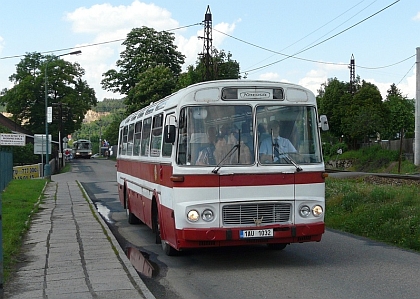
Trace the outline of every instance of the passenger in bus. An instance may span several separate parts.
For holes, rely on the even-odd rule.
[[[217,131],[215,127],[209,127],[207,131],[207,135],[209,143],[205,148],[200,151],[197,160],[195,164],[198,165],[216,165],[216,160],[214,154],[215,148],[216,150],[217,135]]]
[[[295,148],[289,139],[280,136],[280,126],[278,120],[274,120],[269,122],[268,128],[268,132],[272,134],[273,138],[269,137],[262,140],[259,150],[260,162],[267,163],[280,162],[280,160],[285,154],[290,153],[295,153],[297,152]],[[274,149],[274,156],[273,153],[273,147]]]
[[[233,129],[229,135],[228,134],[227,143],[227,147],[226,152],[230,151],[231,150],[233,146],[238,145],[239,135],[240,134],[241,134],[241,138],[240,145],[236,151],[232,153],[232,154],[229,160],[230,162],[227,164],[252,164],[253,161],[251,152],[249,147],[245,144],[244,139],[244,134],[241,133],[237,130]],[[238,159],[238,155],[239,157],[239,162]]]
[[[261,141],[267,138],[272,135],[267,133],[267,125],[264,123],[259,123],[257,128],[258,130],[258,136],[260,144],[261,144]]]

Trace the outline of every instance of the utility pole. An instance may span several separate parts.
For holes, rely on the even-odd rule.
[[[353,95],[355,91],[355,62],[354,55],[352,54],[350,62],[350,67],[349,65],[350,71],[350,93]]]
[[[416,92],[415,113],[415,129],[414,150],[414,164],[418,166],[419,164],[420,166],[420,47],[416,47]]]
[[[204,77],[204,81],[208,81],[212,79],[213,79],[212,72],[213,74],[212,56],[211,58],[212,48],[212,16],[209,5],[205,14],[204,25],[204,37],[198,37],[204,39],[203,50],[204,51],[200,54],[203,58],[203,62],[205,67],[205,71],[203,75]]]

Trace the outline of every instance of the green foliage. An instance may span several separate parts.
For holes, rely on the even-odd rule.
[[[121,121],[125,118],[125,114],[119,113],[121,114],[117,114],[113,115],[113,118],[111,123],[105,127],[104,135],[104,139],[106,139],[110,144],[111,145],[117,145],[118,143],[118,136],[119,128]]]
[[[349,92],[349,83],[341,82],[335,78],[322,85],[317,98],[320,114],[326,114],[329,121],[331,135],[338,139],[343,138],[350,149],[358,149],[361,144],[379,136],[383,139],[395,138],[404,128],[404,132],[412,132],[414,128],[414,102],[402,97],[401,92],[393,85],[391,85],[386,101],[382,101],[382,97],[377,87],[372,84],[358,78],[355,84],[356,90],[354,94]]]
[[[403,181],[399,182],[394,180],[383,182],[368,178],[364,180],[360,178],[356,179],[338,179],[328,178],[326,182],[326,226],[362,236],[385,242],[401,247],[420,251],[420,186],[411,182],[407,183]]]
[[[124,103],[124,99],[106,99],[106,97],[103,101],[99,101],[95,107],[92,107],[92,110],[96,112],[121,113],[119,112],[125,111],[126,107]]]
[[[142,108],[171,94],[176,86],[176,80],[171,71],[168,67],[161,65],[151,68],[150,68],[138,75],[138,82],[129,92],[125,102],[128,108],[127,109],[128,115]]]
[[[347,151],[348,149],[347,144],[346,144],[342,142],[340,143],[333,144],[327,143],[323,144],[323,150],[324,156],[328,156],[331,157],[336,158],[338,154],[338,151],[341,150],[342,152],[343,153]]]
[[[404,132],[409,132],[405,135],[410,135],[410,133],[414,132],[415,118],[415,104],[414,100],[407,99],[406,97],[403,97],[401,91],[393,84],[389,90],[387,97],[383,104],[386,112],[386,118],[387,120],[384,124],[384,129],[382,135],[382,139],[394,139]]]
[[[187,69],[187,73],[182,73],[178,80],[177,89],[181,89],[193,84],[209,80],[237,79],[241,79],[240,72],[239,63],[232,59],[232,55],[229,51],[227,54],[223,50],[219,51],[214,49],[213,53],[213,57],[211,59],[211,67],[210,72],[206,73],[206,67],[205,62],[203,57],[198,58],[195,66],[190,65]],[[206,76],[210,76],[207,79]]]
[[[27,221],[33,210],[37,210],[36,204],[46,182],[44,179],[35,179],[33,180],[12,180],[8,185],[2,194],[2,201],[3,213],[2,217],[3,229],[3,244],[4,266],[4,275],[6,282],[10,274],[11,267],[19,257],[20,248],[22,243],[22,237],[29,227]]]
[[[159,66],[163,66],[168,68],[176,79],[181,72],[181,67],[185,60],[185,56],[179,52],[174,44],[174,34],[164,31],[158,32],[152,28],[144,27],[132,29],[123,43],[125,50],[120,55],[120,59],[115,63],[119,70],[110,70],[103,74],[104,78],[101,83],[104,89],[126,95],[130,93],[131,89],[135,87],[139,80],[138,76],[150,69]]]
[[[32,143],[28,143],[24,146],[14,146],[12,147],[13,157],[13,164],[16,165],[20,165],[35,164],[41,162],[41,156],[39,155],[35,155],[34,152],[34,146]]]
[[[88,86],[87,82],[81,79],[85,72],[78,63],[71,63],[59,58],[56,56],[44,56],[39,53],[29,53],[17,64],[16,73],[10,76],[10,80],[15,84],[12,88],[4,91],[3,95],[0,99],[0,103],[6,105],[6,111],[13,114],[13,121],[21,125],[26,129],[35,133],[45,133],[45,84],[47,80],[47,106],[53,106],[53,121],[49,126],[49,130],[54,140],[58,140],[58,133],[60,129],[63,136],[71,133],[80,128],[85,114],[97,102],[94,90]]]

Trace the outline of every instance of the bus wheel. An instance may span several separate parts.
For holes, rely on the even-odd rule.
[[[174,256],[178,254],[180,252],[174,248],[168,243],[164,240],[162,240],[161,243],[162,249],[166,255],[170,256]]]
[[[127,220],[129,224],[139,224],[140,222],[140,220],[132,213],[131,212],[129,207],[128,196],[128,192],[125,192],[125,200],[126,210]]]
[[[161,239],[161,226],[160,224],[158,211],[156,203],[154,201],[153,206],[153,227],[154,225],[153,230],[155,233],[155,243],[158,244],[160,243],[165,254],[169,256],[173,256],[177,254],[178,252],[177,250],[170,245],[164,240]]]
[[[158,213],[157,205],[155,201],[154,200],[152,207],[152,229],[155,234],[155,242],[156,244],[160,244],[161,242],[160,229],[160,225]]]
[[[285,249],[288,244],[286,243],[270,243],[272,244],[267,244],[269,249],[276,250],[281,250]]]

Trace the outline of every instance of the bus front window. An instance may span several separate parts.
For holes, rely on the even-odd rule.
[[[178,165],[187,165],[214,166],[219,164],[228,165],[249,165],[254,163],[254,146],[252,116],[252,107],[245,105],[211,105],[203,106],[186,107],[181,110],[180,119],[177,158]]]
[[[310,106],[287,106],[272,105],[268,106],[258,106],[256,111],[258,132],[257,137],[259,162],[262,164],[291,164],[320,163],[322,159],[318,134],[315,108]]]

